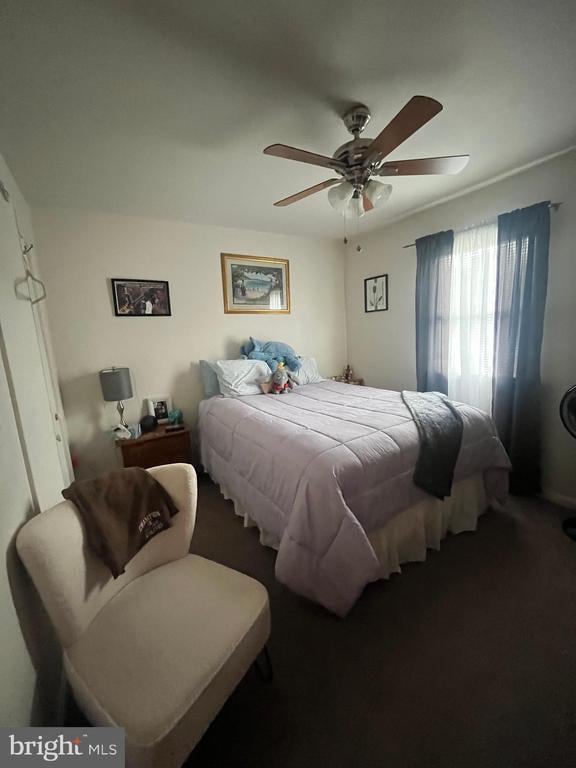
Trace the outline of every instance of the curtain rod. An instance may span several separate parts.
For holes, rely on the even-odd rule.
[[[552,202],[549,204],[549,208],[555,211],[557,211],[559,208],[563,203],[561,202]],[[415,241],[414,243],[407,244],[403,246],[403,249],[414,247],[416,246],[416,245]]]

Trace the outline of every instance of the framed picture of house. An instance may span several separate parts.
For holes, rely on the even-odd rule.
[[[373,312],[384,311],[388,310],[388,274],[384,274],[367,278],[364,281],[364,301],[366,313]]]
[[[222,253],[221,260],[224,312],[234,314],[253,314],[264,313],[285,314],[290,313],[290,293],[289,260]]]
[[[128,279],[112,278],[111,282],[115,314],[117,316],[171,316],[171,311],[168,281],[154,280]]]

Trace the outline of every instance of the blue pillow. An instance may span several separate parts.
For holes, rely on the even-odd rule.
[[[220,389],[216,370],[213,363],[205,360],[200,360],[199,363],[201,376],[205,398],[210,398],[220,394]]]

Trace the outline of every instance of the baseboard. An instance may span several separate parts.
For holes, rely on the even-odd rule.
[[[560,506],[570,509],[576,509],[576,498],[571,497],[560,494],[550,490],[542,490],[541,496],[547,500]]]

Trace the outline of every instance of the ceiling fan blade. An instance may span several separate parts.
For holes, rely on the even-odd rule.
[[[429,121],[443,109],[442,104],[434,99],[423,96],[414,96],[400,111],[372,142],[368,149],[368,160],[373,162],[389,154]]]
[[[282,144],[274,144],[267,147],[263,150],[264,154],[324,167],[336,170],[345,168],[344,164],[332,158],[303,150]]]
[[[379,176],[425,175],[430,174],[457,174],[465,168],[469,160],[469,155],[463,155],[459,156],[452,156],[432,158],[426,158],[387,162],[374,173]]]
[[[363,195],[363,205],[365,212],[369,212],[369,211],[373,210],[374,206],[370,200],[367,196],[368,195]]]
[[[330,179],[305,189],[295,194],[280,200],[274,203],[274,206],[283,207],[299,201],[311,195],[321,191],[333,185],[341,182],[341,179]]]

